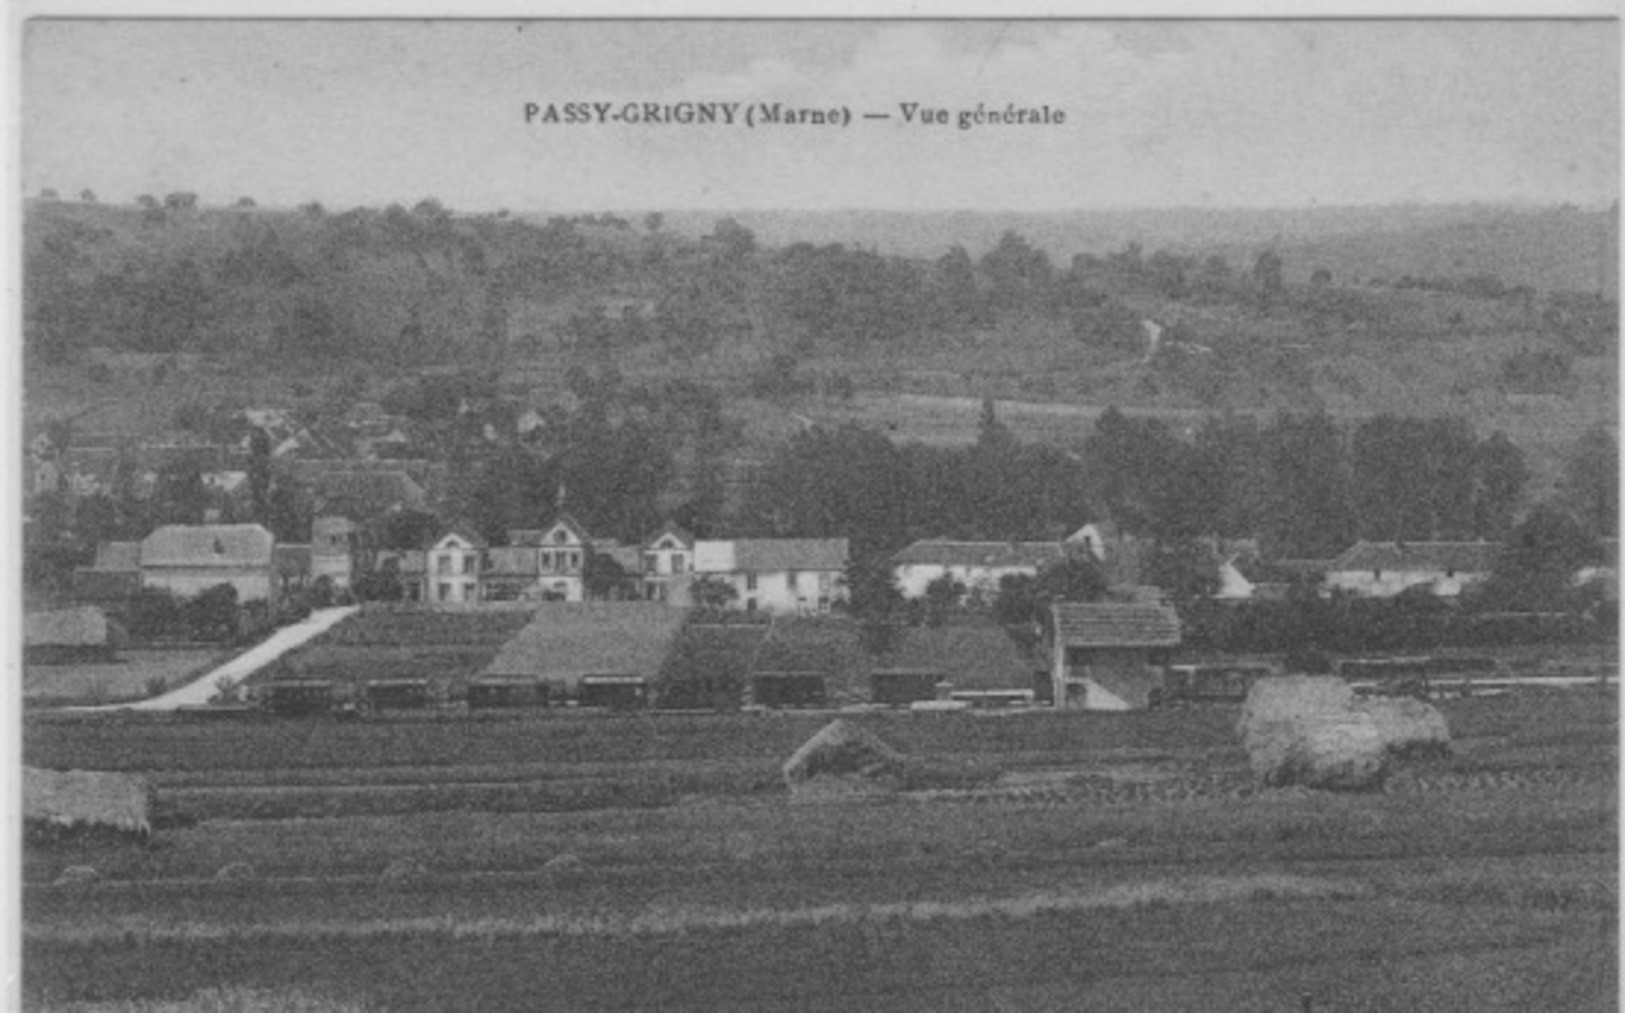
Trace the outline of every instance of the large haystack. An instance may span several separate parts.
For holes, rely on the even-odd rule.
[[[1252,686],[1238,725],[1255,777],[1268,786],[1300,785],[1333,790],[1379,790],[1393,760],[1423,754],[1448,753],[1448,731],[1443,717],[1432,707],[1414,700],[1359,700],[1343,680],[1332,677],[1263,678]]]
[[[24,782],[24,818],[26,835],[31,840],[55,840],[69,835],[106,833],[137,838],[150,836],[150,788],[143,778],[123,774],[91,771],[55,771],[25,767]]]
[[[836,720],[819,731],[796,751],[783,765],[783,775],[793,793],[821,781],[879,790],[894,786],[903,779],[906,758],[870,732],[843,720]]]

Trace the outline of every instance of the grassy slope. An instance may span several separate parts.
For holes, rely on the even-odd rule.
[[[273,753],[290,779],[581,779],[602,788],[663,779],[692,786],[704,796],[653,809],[617,808],[571,814],[471,811],[220,821],[161,831],[151,849],[72,846],[27,855],[25,987],[34,1003],[182,999],[201,989],[300,989],[340,1003],[395,1008],[780,1008],[1295,1009],[1306,992],[1324,1009],[1561,1009],[1615,1007],[1617,701],[1608,693],[1577,692],[1447,704],[1459,754],[1442,774],[1478,783],[1369,796],[1275,794],[1181,801],[1002,799],[792,804],[771,789],[778,760],[820,721],[817,717],[582,718],[526,722],[221,727],[31,723],[24,748],[30,763],[162,768],[160,792],[225,790]],[[1003,718],[876,716],[863,721],[919,759],[989,762],[1009,772],[1229,771],[1240,765],[1227,709],[1116,717],[1037,714]],[[66,864],[96,864],[108,881],[84,887],[42,885]],[[248,862],[261,878],[227,885],[208,878],[228,862]],[[379,882],[390,863],[422,863],[416,878]],[[557,873],[542,866],[563,853],[580,865]]]

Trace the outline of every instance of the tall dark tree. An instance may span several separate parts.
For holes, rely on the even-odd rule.
[[[1523,453],[1503,432],[1498,431],[1479,444],[1474,456],[1474,466],[1477,482],[1474,510],[1475,534],[1484,539],[1503,540],[1511,530],[1530,475]]]
[[[1588,594],[1575,587],[1572,581],[1577,569],[1597,560],[1597,542],[1573,516],[1558,507],[1544,503],[1536,506],[1510,534],[1492,574],[1479,599],[1481,605],[1494,610],[1549,612],[1578,609]]]
[[[1560,496],[1563,504],[1586,531],[1594,537],[1617,537],[1619,508],[1618,504],[1619,472],[1617,440],[1614,431],[1609,427],[1598,425],[1585,432],[1576,443],[1567,460],[1560,484]]]
[[[202,523],[209,504],[209,495],[198,463],[186,457],[177,457],[166,464],[159,472],[152,501],[152,521],[154,525],[178,524],[183,525],[197,525]]]
[[[1332,557],[1348,547],[1356,534],[1355,519],[1351,506],[1347,458],[1337,425],[1325,414],[1301,416],[1280,413],[1265,432],[1274,480],[1271,518],[1265,534],[1277,554],[1289,557]]]
[[[1266,250],[1258,255],[1254,263],[1252,276],[1254,284],[1267,300],[1271,300],[1281,292],[1284,286],[1284,262],[1280,254],[1273,250]]]
[[[254,520],[263,524],[269,521],[272,480],[272,446],[269,434],[262,428],[255,428],[250,437],[250,452],[248,478],[252,516]]]

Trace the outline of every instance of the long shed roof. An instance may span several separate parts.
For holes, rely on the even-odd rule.
[[[141,542],[140,561],[143,568],[158,566],[191,566],[202,565],[271,568],[275,538],[266,528],[257,524],[232,524],[195,526],[175,525],[159,527]]]
[[[534,619],[505,644],[482,673],[487,677],[531,677],[572,682],[588,674],[655,675],[682,623],[685,611],[664,604],[640,602],[550,602],[538,604]]]

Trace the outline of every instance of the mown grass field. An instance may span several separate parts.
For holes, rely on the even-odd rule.
[[[342,723],[281,721],[204,724],[27,718],[24,756],[31,765],[136,770],[153,776],[161,827],[146,846],[83,843],[28,850],[24,860],[24,993],[28,1007],[143,1006],[222,998],[375,1009],[1301,1009],[1576,1009],[1617,1009],[1617,701],[1611,690],[1573,690],[1444,703],[1457,743],[1452,760],[1397,775],[1384,795],[1259,791],[1248,782],[1230,707],[1115,716],[1039,712],[998,716],[871,714],[854,718],[909,755],[917,772],[909,790],[881,797],[792,799],[776,777],[781,762],[827,715],[499,716]],[[57,883],[69,865],[95,866],[95,882]]]
[[[23,671],[23,693],[25,701],[32,705],[93,704],[131,701],[147,698],[151,693],[150,684],[161,680],[166,688],[175,687],[230,657],[236,651],[204,648],[175,650],[122,649],[115,660],[103,663],[26,664]]]

